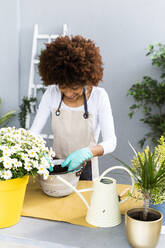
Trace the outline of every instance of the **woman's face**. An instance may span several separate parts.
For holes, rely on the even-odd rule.
[[[79,86],[80,85],[76,86],[68,87],[63,86],[59,86],[59,88],[62,94],[64,94],[66,100],[72,102],[76,101],[77,99],[83,95],[83,86]]]

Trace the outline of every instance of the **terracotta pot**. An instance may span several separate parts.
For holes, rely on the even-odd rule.
[[[148,221],[139,220],[139,216],[143,214],[144,208],[135,208],[127,211],[125,215],[125,220],[127,236],[129,242],[132,247],[137,248],[152,248],[156,247],[156,245],[159,239],[161,228],[163,215],[160,212],[153,209],[149,208],[149,217]]]

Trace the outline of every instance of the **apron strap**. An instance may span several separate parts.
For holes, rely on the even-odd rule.
[[[56,111],[56,116],[59,116],[60,114],[60,110],[61,106],[64,96],[64,94],[62,94],[61,97],[61,99],[58,107]]]
[[[83,90],[84,104],[84,109],[85,113],[83,115],[84,118],[87,119],[89,115],[88,113],[88,109],[86,95],[86,89],[84,86]]]
[[[88,109],[86,95],[86,89],[87,88],[83,87],[83,91],[84,105],[84,112],[83,116],[86,120],[89,116]],[[61,97],[61,99],[58,107],[56,111],[56,116],[59,116],[60,114],[60,110],[61,106],[64,96],[64,94],[62,94]]]

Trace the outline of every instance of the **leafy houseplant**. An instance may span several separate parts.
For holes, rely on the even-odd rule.
[[[157,141],[161,136],[161,135],[165,136],[165,113],[164,109],[165,101],[165,51],[165,45],[159,44],[154,46],[150,45],[148,48],[147,56],[151,56],[152,64],[158,67],[162,70],[161,78],[160,82],[148,76],[144,76],[142,81],[134,84],[131,87],[128,91],[128,96],[132,96],[136,104],[132,104],[130,107],[129,117],[132,118],[134,114],[136,109],[142,109],[144,117],[139,120],[150,126],[151,131],[144,136],[139,142],[139,143],[142,148],[147,138],[155,145]]]
[[[15,112],[17,111],[10,111],[4,114],[4,115],[0,117],[0,127],[3,127],[5,123],[6,125],[7,123],[11,118],[15,116]],[[0,105],[2,102],[1,97],[0,99]]]
[[[18,107],[20,107],[20,111],[18,115],[19,120],[20,124],[20,125],[22,128],[26,128],[26,121],[27,115],[28,113],[32,113],[32,104],[34,104],[33,107],[34,105],[34,111],[35,109],[35,102],[36,104],[37,98],[32,98],[34,97],[29,98],[27,97],[23,97],[22,102],[22,104]]]
[[[135,178],[136,184],[137,189],[141,194],[144,201],[144,208],[128,210],[126,214],[126,223],[127,233],[128,239],[131,244],[136,247],[142,247],[144,246],[136,245],[140,243],[135,232],[134,234],[132,229],[130,232],[130,226],[136,230],[134,230],[136,233],[139,225],[139,231],[138,231],[141,236],[146,235],[144,238],[149,245],[145,247],[155,247],[158,240],[159,235],[154,237],[155,239],[150,236],[146,236],[150,233],[150,229],[154,230],[155,233],[160,234],[161,226],[161,218],[162,220],[161,214],[153,209],[149,208],[150,201],[155,204],[165,202],[165,146],[164,137],[161,137],[159,141],[159,145],[155,146],[153,153],[147,146],[142,153],[136,152],[133,147],[132,147],[136,155],[131,162],[132,166],[125,163],[119,159],[115,157],[115,159],[121,163],[127,168],[131,171]],[[137,196],[132,195],[133,198]],[[150,222],[150,225],[146,223]]]
[[[44,179],[48,179],[49,172],[48,170],[51,164],[51,159],[54,154],[52,150],[45,147],[45,141],[39,136],[34,135],[33,133],[24,129],[20,128],[19,129],[9,127],[7,128],[1,128],[0,131],[0,197],[2,204],[0,204],[0,228],[7,227],[17,223],[19,220],[21,212],[28,176],[31,175],[42,175]]]
[[[139,192],[141,192],[142,197],[144,201],[144,213],[142,217],[145,221],[147,218],[148,210],[150,201],[154,204],[162,203],[165,199],[165,148],[164,137],[161,137],[159,141],[160,145],[156,146],[153,153],[151,152],[149,147],[146,147],[142,153],[137,152],[136,155],[131,162],[132,163],[132,167],[115,157],[115,158],[131,171],[135,178],[136,182],[136,186]]]

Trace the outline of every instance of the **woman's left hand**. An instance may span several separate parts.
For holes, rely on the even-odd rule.
[[[69,166],[68,167],[68,171],[72,170],[78,167],[79,165],[84,163],[84,161],[85,161],[92,158],[93,156],[93,155],[89,147],[86,147],[71,153],[65,160],[61,165],[61,167]]]

